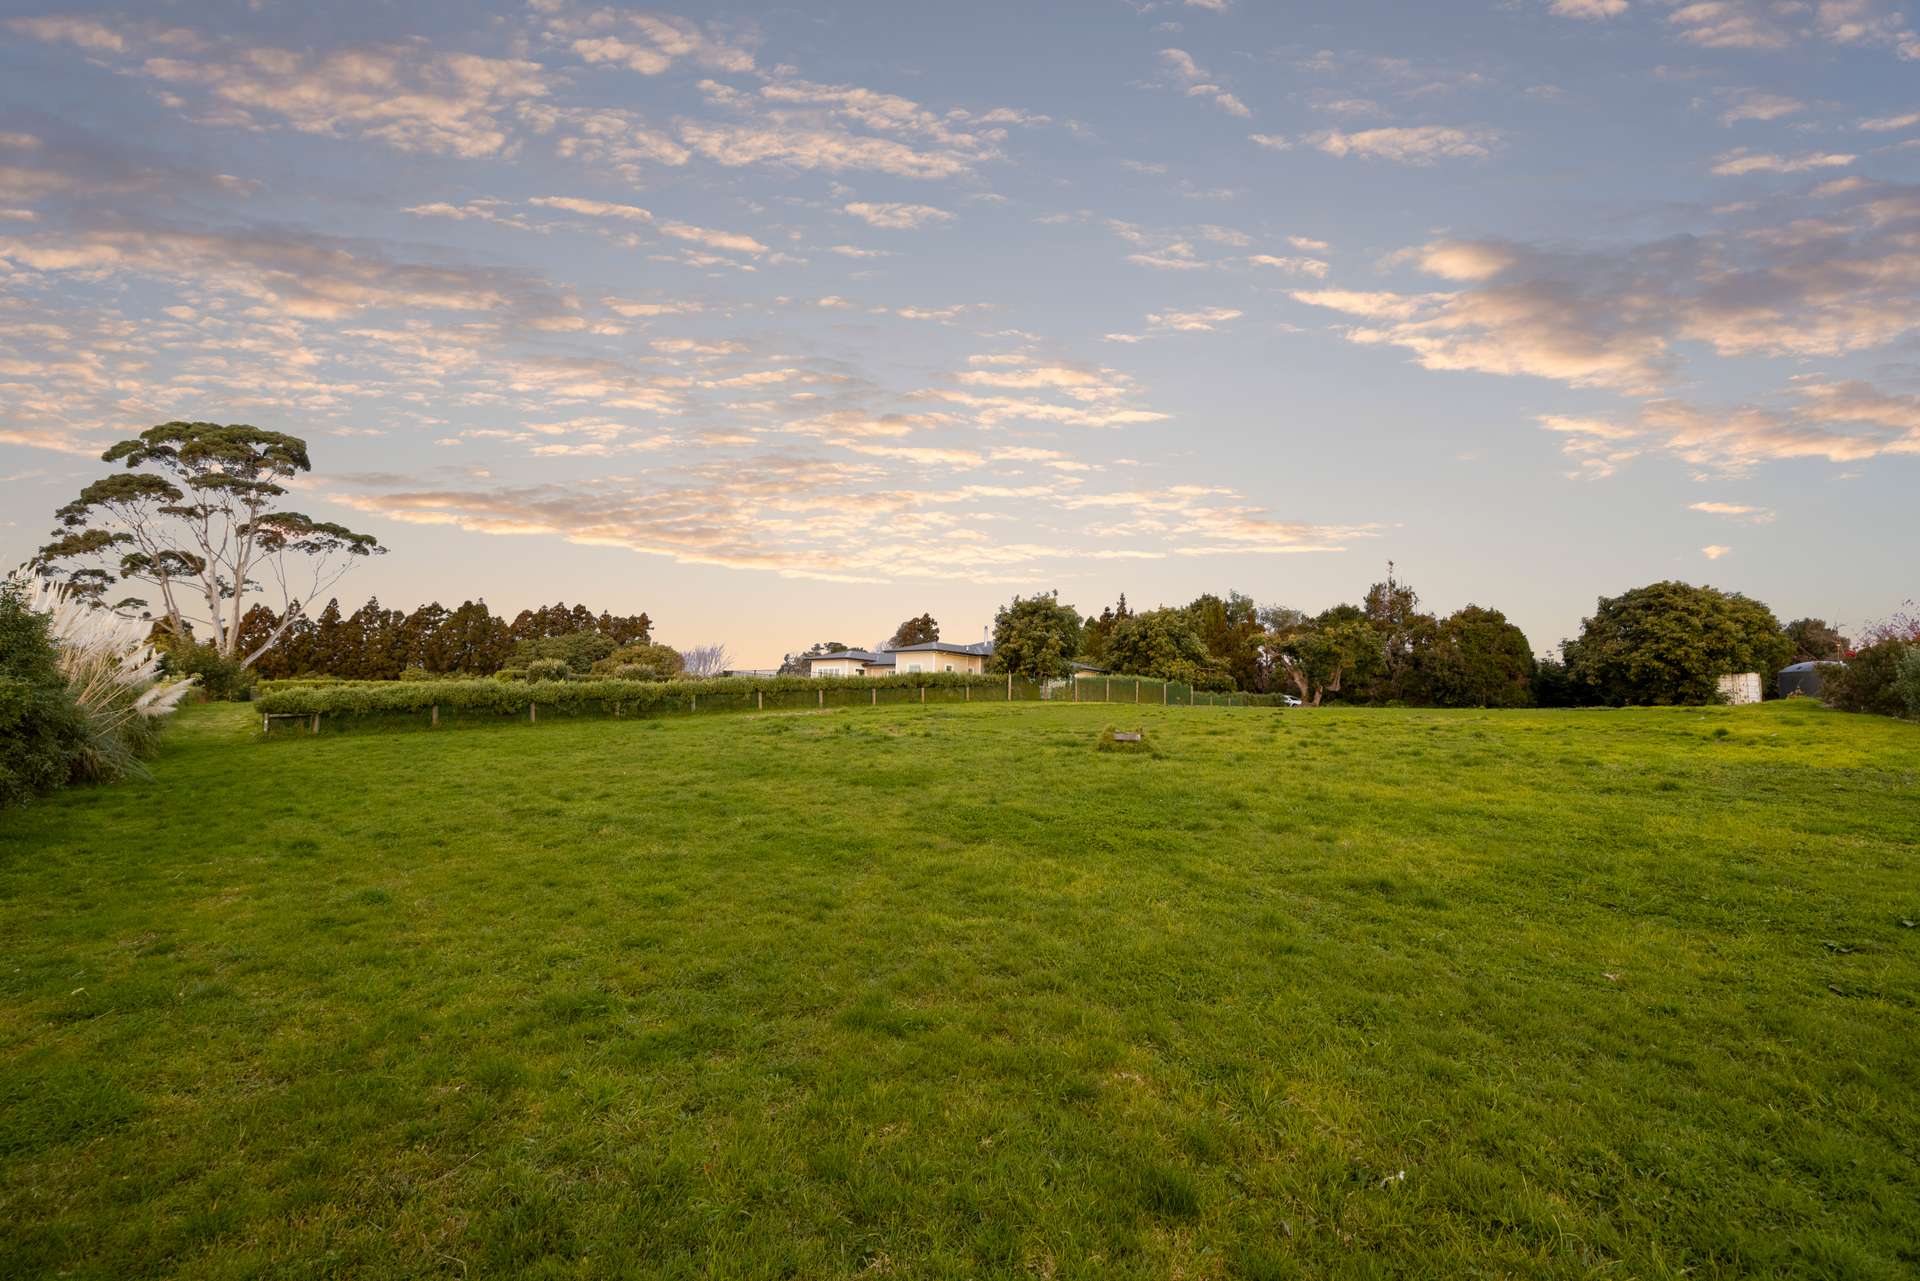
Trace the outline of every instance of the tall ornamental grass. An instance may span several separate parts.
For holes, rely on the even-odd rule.
[[[161,675],[162,655],[148,640],[149,624],[92,606],[72,594],[64,584],[37,582],[28,601],[28,609],[47,618],[46,633],[54,648],[54,663],[79,718],[81,732],[68,764],[72,781],[111,781],[131,776],[148,776],[142,761],[155,748],[159,721],[173,710],[194,686],[196,677],[164,681]]]

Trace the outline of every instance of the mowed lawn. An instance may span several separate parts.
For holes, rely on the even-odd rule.
[[[245,707],[191,708],[174,726],[151,783],[74,791],[0,817],[0,1268],[15,1277],[1914,1277],[1920,1253],[1920,726],[1783,704],[1737,709],[1498,713],[993,705],[558,723],[261,741]],[[1158,754],[1096,752],[1105,725],[1143,726]]]

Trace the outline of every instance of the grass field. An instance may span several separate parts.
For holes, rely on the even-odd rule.
[[[245,707],[193,708],[173,727],[153,783],[72,792],[0,817],[0,1259],[7,1276],[148,1277],[1911,1277],[1920,1271],[1920,726],[1780,704],[1740,709],[1528,713],[984,706],[565,723],[261,742]],[[1096,752],[1102,726],[1144,727],[1153,752]]]

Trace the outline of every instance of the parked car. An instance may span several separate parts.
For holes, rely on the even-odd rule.
[[[1291,707],[1298,707],[1302,705],[1301,701],[1298,697],[1291,695],[1282,695],[1282,701],[1284,706]]]

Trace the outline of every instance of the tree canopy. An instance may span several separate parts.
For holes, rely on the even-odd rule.
[[[1059,603],[1056,591],[1024,598],[1019,596],[998,611],[993,630],[994,650],[991,669],[1039,681],[1069,675],[1073,656],[1078,652],[1081,629],[1081,618],[1072,607]]]
[[[1211,649],[1195,627],[1190,610],[1163,608],[1130,615],[1114,624],[1108,644],[1110,666],[1122,672],[1184,683],[1202,689],[1232,689],[1234,683],[1225,663]]]
[[[101,461],[122,464],[125,469],[93,481],[56,513],[60,525],[35,557],[36,567],[64,578],[83,599],[121,611],[137,610],[158,618],[175,638],[185,639],[204,626],[206,641],[221,655],[249,666],[360,558],[384,552],[373,537],[280,507],[289,490],[280,482],[312,470],[305,442],[298,437],[246,425],[175,421],[156,426],[103,452]],[[268,579],[280,601],[276,630],[242,647],[250,599],[267,590]],[[152,590],[159,601],[131,595],[108,599],[132,584]]]
[[[885,647],[889,649],[897,649],[910,645],[933,642],[940,640],[940,626],[930,613],[925,613],[920,616],[902,621]]]
[[[1609,705],[1713,703],[1719,676],[1747,672],[1773,673],[1792,653],[1793,643],[1768,607],[1740,594],[1668,580],[1633,589],[1616,597],[1600,597],[1595,613],[1583,621],[1580,637],[1562,644],[1569,676],[1582,701]]]
[[[1843,659],[1851,646],[1848,638],[1824,620],[1815,618],[1800,618],[1786,624],[1784,630],[1792,647],[1790,662],[1835,660]]]

